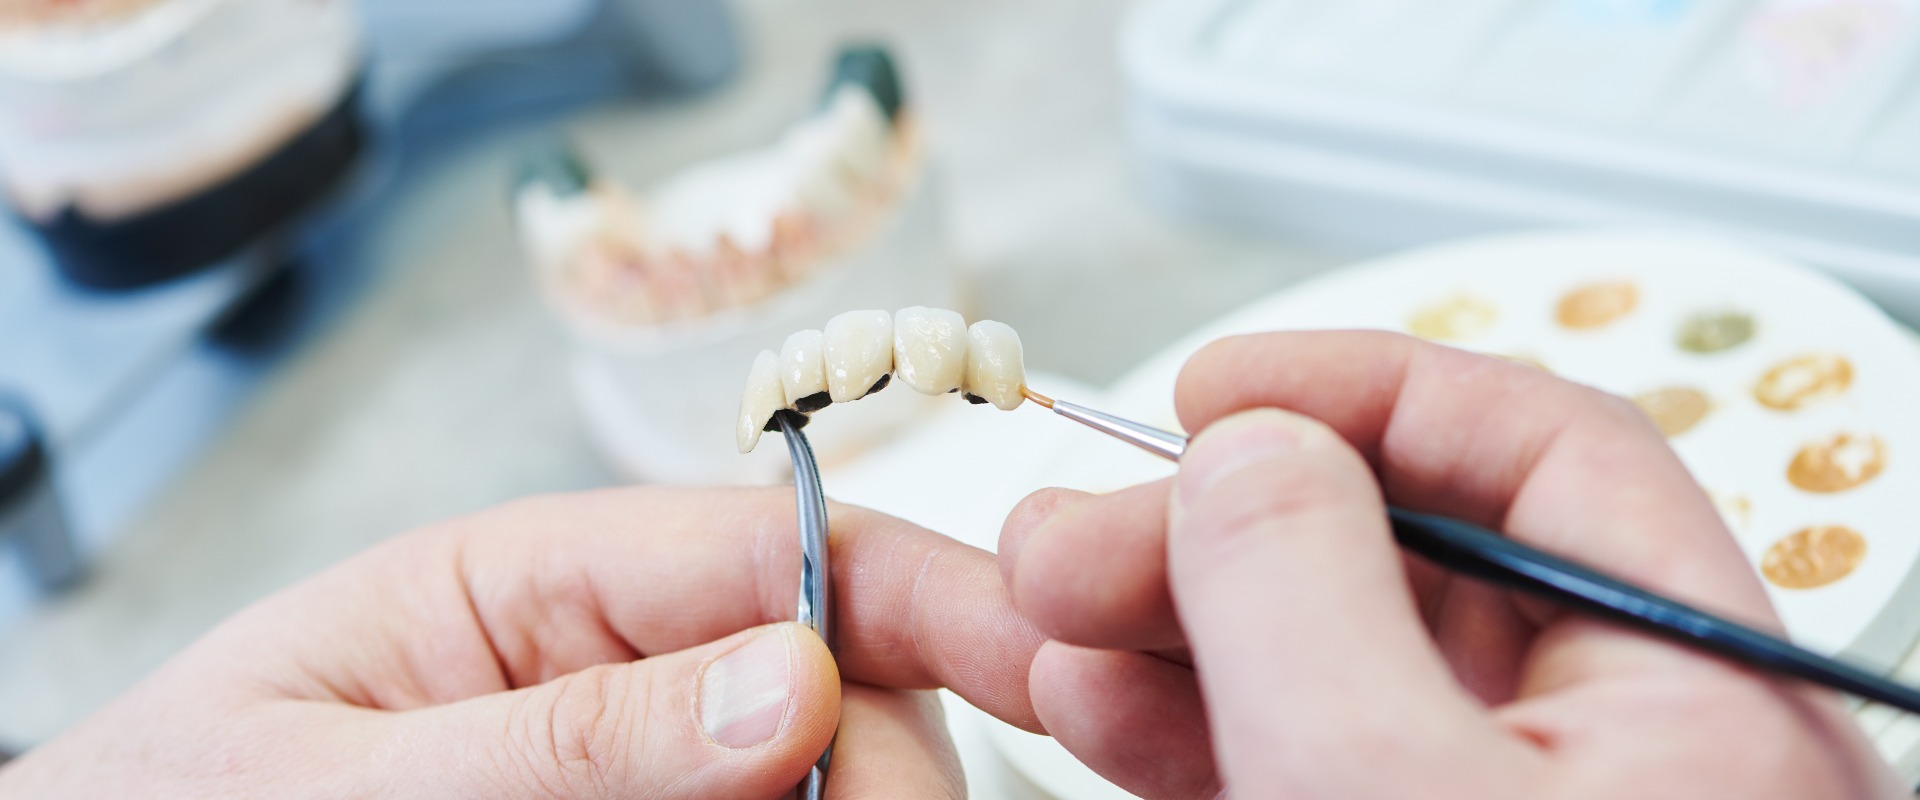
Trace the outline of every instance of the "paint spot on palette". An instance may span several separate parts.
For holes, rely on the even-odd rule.
[[[1877,436],[1842,433],[1827,440],[1810,444],[1801,449],[1788,467],[1787,476],[1790,483],[1803,491],[1828,494],[1850,491],[1876,479],[1885,468],[1888,451],[1886,443]]]
[[[1840,525],[1825,525],[1803,529],[1776,542],[1766,553],[1761,564],[1761,572],[1768,581],[1784,589],[1803,590],[1820,588],[1842,580],[1854,572],[1867,555],[1867,540],[1858,532]]]
[[[1420,338],[1437,341],[1458,341],[1471,338],[1487,331],[1498,321],[1499,309],[1492,303],[1471,295],[1459,294],[1423,307],[1415,312],[1408,323],[1408,332]]]
[[[1640,291],[1633,282],[1613,281],[1583,286],[1565,295],[1557,305],[1556,320],[1563,328],[1579,331],[1597,330],[1609,326],[1631,314],[1639,305]]]
[[[1735,348],[1752,340],[1757,328],[1754,317],[1734,310],[1696,314],[1684,321],[1677,335],[1677,346],[1684,351],[1701,355],[1721,353]]]
[[[1711,398],[1704,392],[1691,387],[1670,387],[1639,394],[1632,400],[1649,417],[1666,437],[1670,438],[1682,435],[1695,427],[1711,414],[1714,407]]]
[[[1756,400],[1766,407],[1781,411],[1796,411],[1811,405],[1843,395],[1851,388],[1854,376],[1853,364],[1845,356],[1831,353],[1821,353],[1801,356],[1779,364],[1765,373],[1753,388],[1752,393]]]

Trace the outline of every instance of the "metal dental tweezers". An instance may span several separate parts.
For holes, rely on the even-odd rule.
[[[795,412],[781,410],[774,417],[786,441],[794,470],[802,562],[797,621],[813,630],[829,648],[833,648],[830,567],[828,557],[828,523],[825,500],[815,457],[808,441],[801,429],[806,423],[806,418]],[[800,800],[822,800],[833,747],[831,743],[811,769],[800,789]]]

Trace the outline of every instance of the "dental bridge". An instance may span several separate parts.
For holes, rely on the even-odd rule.
[[[948,310],[912,306],[895,314],[876,310],[846,312],[833,318],[820,330],[801,331],[787,338],[780,352],[762,350],[750,369],[737,428],[737,443],[742,454],[753,451],[765,431],[783,433],[793,465],[802,560],[797,621],[813,630],[832,649],[832,605],[826,505],[815,456],[803,430],[813,414],[833,404],[860,401],[897,381],[925,395],[960,394],[971,403],[1012,411],[1030,396],[1045,406],[1052,403],[1026,391],[1023,349],[1016,331],[1001,322],[981,321],[969,326],[961,314]],[[800,787],[800,797],[809,800],[823,799],[833,748],[829,744]]]

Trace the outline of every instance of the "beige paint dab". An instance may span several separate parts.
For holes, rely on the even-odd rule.
[[[1827,525],[1806,528],[1776,542],[1763,557],[1761,571],[1768,581],[1781,588],[1798,590],[1815,589],[1840,581],[1855,571],[1867,554],[1867,541],[1860,533],[1844,526]]]
[[[1843,395],[1850,389],[1854,379],[1854,370],[1851,362],[1840,354],[1818,353],[1801,356],[1779,364],[1764,374],[1751,390],[1756,400],[1766,407],[1782,411],[1795,411],[1816,403]]]
[[[1584,331],[1604,328],[1631,314],[1639,306],[1639,289],[1634,283],[1626,281],[1614,281],[1587,285],[1570,292],[1561,299],[1556,310],[1556,319],[1561,326],[1568,329]]]
[[[1788,467],[1787,476],[1792,485],[1805,491],[1817,493],[1840,493],[1860,487],[1878,477],[1885,468],[1888,447],[1878,436],[1843,433],[1823,441],[1809,444],[1800,450]]]
[[[1470,295],[1460,294],[1425,306],[1415,312],[1408,324],[1409,332],[1420,338],[1437,341],[1457,341],[1471,338],[1489,330],[1498,321],[1498,308],[1490,302]]]

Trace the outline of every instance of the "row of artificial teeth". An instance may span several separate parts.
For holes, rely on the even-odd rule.
[[[516,201],[518,220],[530,253],[540,268],[554,272],[577,301],[618,322],[645,325],[701,318],[720,310],[751,305],[811,276],[820,262],[858,245],[888,205],[897,200],[904,174],[896,174],[907,145],[870,91],[855,84],[837,88],[825,110],[795,125],[776,146],[761,152],[729,157],[684,172],[642,200],[615,186],[600,185],[589,191],[566,195],[539,184],[522,187]]]
[[[878,187],[886,183],[889,158],[894,144],[892,124],[871,94],[861,87],[849,85],[836,90],[825,112],[796,125],[783,139],[777,150],[791,174],[793,201],[797,209],[812,216],[829,228],[857,211],[863,187]]]
[[[982,320],[969,327],[960,313],[915,306],[891,315],[884,311],[853,311],[836,316],[821,330],[802,331],[789,337],[778,355],[770,350],[759,353],[750,372],[741,407],[737,443],[742,453],[753,451],[764,431],[778,429],[773,417],[782,410],[810,414],[833,403],[854,402],[886,387],[893,378],[928,396],[961,392],[971,402],[1013,411],[1024,402],[1024,355],[1017,332],[1003,323]]]

